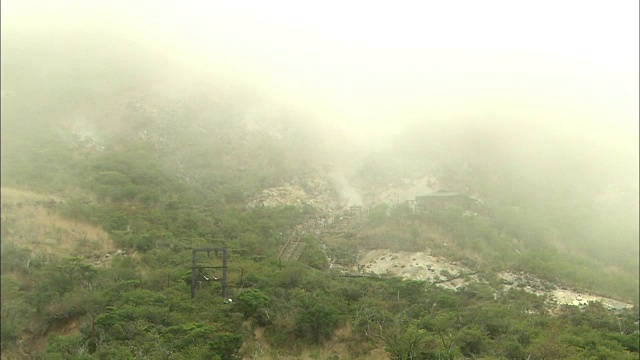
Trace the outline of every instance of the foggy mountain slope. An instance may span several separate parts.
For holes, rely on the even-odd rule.
[[[284,105],[255,89],[229,82],[218,76],[197,74],[188,66],[168,58],[169,66],[157,59],[167,55],[146,47],[137,50],[140,55],[151,60],[143,65],[135,59],[123,59],[123,52],[139,40],[135,36],[124,44],[118,43],[112,52],[100,52],[87,58],[72,54],[51,52],[53,45],[38,47],[35,39],[28,40],[31,46],[21,46],[13,39],[2,45],[11,55],[10,61],[3,63],[3,70],[14,76],[21,74],[22,78],[6,77],[6,87],[16,90],[3,99],[3,131],[7,140],[3,142],[3,183],[42,188],[52,191],[72,191],[77,186],[87,186],[87,181],[95,177],[94,171],[117,171],[121,173],[130,165],[110,165],[97,169],[90,164],[97,160],[123,156],[129,164],[136,160],[126,152],[133,151],[144,157],[160,172],[187,184],[192,184],[210,192],[227,193],[227,201],[239,203],[266,188],[275,187],[307,177],[324,177],[323,173],[341,172],[361,152],[337,127],[315,121],[313,115]],[[90,32],[73,43],[77,48],[100,40],[99,35]],[[37,71],[38,66],[25,60],[46,55],[48,62],[46,71]],[[70,74],[63,64],[82,62],[82,67]],[[30,84],[47,84],[46,88],[35,86],[32,92],[25,91]],[[125,61],[133,65],[129,68],[117,66]],[[67,80],[73,87],[65,86]]]
[[[637,249],[633,202],[637,195],[627,190],[634,175],[627,170],[632,163],[624,143],[612,148],[610,142],[598,140],[596,129],[536,126],[497,120],[438,122],[418,125],[397,137],[393,148],[370,151],[350,144],[348,138],[331,125],[314,121],[312,115],[289,110],[256,91],[215,81],[215,77],[198,81],[185,70],[185,78],[178,80],[170,76],[157,77],[141,68],[137,78],[130,79],[124,74],[112,77],[122,82],[91,91],[95,69],[88,65],[74,80],[76,103],[65,100],[69,90],[56,81],[56,71],[24,73],[34,77],[33,82],[48,82],[57,90],[29,99],[20,91],[3,100],[3,132],[8,140],[3,143],[3,183],[45,188],[56,191],[72,191],[77,186],[107,195],[109,187],[133,184],[131,189],[119,191],[118,199],[156,205],[168,200],[162,189],[169,184],[177,189],[193,186],[205,198],[232,205],[243,205],[266,189],[277,188],[289,183],[319,182],[330,199],[342,193],[343,201],[323,200],[322,208],[361,204],[375,206],[380,194],[427,177],[433,177],[432,185],[425,184],[423,192],[443,189],[477,195],[493,204],[489,218],[497,229],[534,247],[539,241],[582,256],[601,258],[604,267],[615,265],[629,271],[637,267],[637,260],[624,249]],[[47,117],[25,112],[28,103],[34,108],[49,109]],[[611,253],[602,253],[603,239],[624,239],[610,242],[605,246]],[[593,163],[602,164],[603,175],[593,171]],[[528,218],[537,222],[536,229],[523,225]],[[53,64],[70,60],[62,56],[50,59]],[[512,207],[523,208],[519,215],[509,214]],[[396,194],[396,203],[412,199],[400,197]],[[7,63],[5,69],[17,67],[16,63]],[[619,263],[620,254],[627,257]],[[411,195],[419,195],[417,188]]]
[[[306,6],[290,2],[106,2],[24,0],[2,2],[0,165],[2,208],[2,359],[124,358],[177,359],[291,358],[346,359],[430,358],[601,359],[630,358],[638,354],[638,178],[636,14],[635,6],[543,3],[515,6],[512,2],[452,5],[446,3],[362,5],[326,2]],[[195,252],[191,249],[226,247],[226,259],[218,250]]]
[[[70,109],[69,113],[83,116],[23,119],[10,101],[27,101],[23,98],[3,99],[2,184],[3,209],[13,187],[43,194],[52,193],[60,200],[53,213],[68,222],[83,223],[108,235],[117,248],[125,248],[125,256],[117,256],[116,266],[140,260],[130,254],[165,251],[230,242],[235,250],[254,256],[274,255],[281,244],[278,235],[301,221],[305,215],[298,208],[258,209],[245,211],[247,200],[254,194],[266,188],[282,185],[293,178],[318,177],[322,180],[323,157],[316,152],[325,151],[309,131],[274,111],[274,115],[251,115],[251,106],[227,100],[202,99],[202,92],[176,99],[141,86],[117,99],[95,97],[97,108]],[[96,295],[86,295],[85,285],[69,282],[63,277],[31,277],[66,265],[68,255],[78,256],[80,261],[93,262],[94,249],[114,246],[98,239],[85,239],[63,231],[59,221],[56,228],[45,227],[46,217],[38,216],[28,220],[25,208],[13,214],[4,208],[3,215],[3,295],[3,304],[14,304],[24,310],[13,310],[17,317],[6,315],[7,306],[3,307],[3,343],[20,339],[20,349],[28,353],[45,348],[32,346],[43,335],[56,335],[66,319],[74,323],[87,324],[85,303]],[[6,233],[12,229],[13,220],[48,233],[68,251],[47,255],[50,244],[28,246],[33,231],[21,242]],[[156,267],[175,274],[172,282],[178,282],[187,262],[180,265],[161,263]],[[98,109],[106,104],[115,104],[109,113],[118,115],[115,120],[85,116],[92,113],[104,116]],[[130,275],[109,275],[111,270],[99,271],[106,276],[102,281],[120,281],[121,276],[130,280]],[[47,259],[41,262],[33,260],[30,269],[24,267],[28,256]],[[9,287],[24,282],[35,283],[35,291],[28,287]],[[81,294],[73,299],[67,298],[74,287]],[[96,274],[91,269],[89,278]]]
[[[242,185],[256,191],[267,185],[276,186],[286,179],[314,168],[325,168],[338,159],[333,147],[349,148],[349,140],[331,126],[315,122],[313,115],[284,105],[257,89],[229,81],[218,75],[200,73],[166,53],[142,43],[135,35],[126,41],[99,45],[102,40],[99,32],[89,32],[81,37],[74,37],[67,46],[87,49],[87,55],[55,51],[55,43],[41,43],[41,39],[28,38],[23,44],[13,37],[3,43],[3,53],[12,55],[3,63],[3,87],[9,94],[3,97],[2,128],[6,136],[3,145],[3,167],[11,168],[3,177],[21,168],[15,164],[42,161],[43,157],[34,156],[34,144],[47,148],[50,143],[57,151],[63,149],[69,153],[43,154],[47,159],[41,166],[48,166],[53,161],[91,157],[102,150],[109,151],[132,145],[146,147],[182,180],[197,181],[200,185],[217,186],[219,173],[229,171],[233,176],[254,183]],[[38,181],[38,176],[24,176],[25,183]],[[136,56],[128,57],[131,47],[137,47]],[[35,63],[32,59],[47,58],[46,64]],[[77,63],[72,72],[66,65]],[[70,176],[67,181],[72,182],[80,176]],[[254,171],[263,174],[243,176]]]
[[[618,296],[629,299],[638,297],[636,289],[638,260],[637,187],[634,183],[633,142],[617,143],[592,129],[574,129],[572,133],[547,133],[550,129],[531,128],[521,125],[486,120],[480,124],[465,126],[422,126],[399,137],[393,149],[369,155],[353,181],[363,188],[369,187],[388,194],[391,213],[387,210],[387,220],[372,222],[361,234],[357,245],[371,249],[390,247],[397,250],[422,251],[425,247],[459,260],[468,257],[488,268],[524,270],[547,276],[549,280],[558,279],[605,293],[614,289],[610,285],[615,282]],[[481,202],[471,207],[452,205],[447,209],[419,216],[413,221],[399,217],[400,213],[413,213],[413,207],[405,202],[419,195],[426,195],[437,190],[457,191]],[[424,181],[422,193],[406,191]],[[380,213],[373,202],[370,212]]]
[[[308,132],[289,120],[259,118],[250,120],[254,124],[246,125],[244,119],[252,115],[250,110],[231,103],[209,98],[202,100],[202,96],[216,96],[217,92],[206,92],[178,100],[153,91],[146,91],[143,86],[141,95],[131,95],[127,98],[121,96],[119,101],[100,97],[93,99],[97,106],[69,110],[68,114],[48,123],[38,119],[16,123],[10,109],[20,99],[8,99],[4,101],[8,110],[4,115],[4,131],[9,141],[4,143],[3,164],[8,170],[2,174],[8,181],[25,170],[25,160],[39,162],[43,158],[37,158],[35,153],[44,151],[45,156],[53,157],[55,151],[65,151],[69,154],[59,153],[57,158],[48,160],[67,162],[72,159],[86,162],[95,157],[136,146],[150,152],[166,169],[185,181],[196,181],[201,185],[216,184],[216,176],[228,175],[239,179],[243,172],[262,172],[261,176],[252,174],[243,178],[254,184],[246,184],[247,190],[262,186],[260,182],[276,184],[296,173],[304,173],[307,165],[312,168],[321,155],[313,152],[323,151],[322,144],[310,137]],[[106,115],[99,109],[113,105]],[[42,180],[32,176],[26,183]],[[47,171],[43,171],[43,175],[48,176]]]

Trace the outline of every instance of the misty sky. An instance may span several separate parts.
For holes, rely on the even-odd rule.
[[[6,38],[18,34],[54,39],[62,44],[91,29],[98,29],[106,42],[139,41],[198,73],[209,73],[247,84],[290,106],[299,108],[348,131],[359,141],[383,144],[408,121],[476,119],[495,118],[541,124],[562,122],[604,126],[637,134],[638,122],[639,10],[637,1],[592,2],[588,1],[429,1],[359,2],[329,1],[315,2],[273,1],[108,1],[2,0],[2,37]],[[61,47],[62,51],[80,51],[84,49]]]

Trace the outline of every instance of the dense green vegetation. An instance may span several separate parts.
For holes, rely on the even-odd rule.
[[[243,341],[250,343],[255,327],[264,328],[263,339],[269,343],[274,353],[297,355],[306,348],[332,339],[337,328],[351,327],[352,331],[346,341],[350,350],[348,354],[335,354],[338,358],[364,357],[371,348],[382,345],[393,359],[427,359],[473,357],[494,358],[600,358],[604,359],[625,358],[638,351],[637,311],[611,313],[598,303],[592,303],[584,310],[567,306],[554,317],[548,314],[540,297],[516,290],[504,293],[495,301],[491,286],[478,284],[456,292],[428,286],[423,282],[383,279],[379,280],[341,277],[312,269],[300,263],[288,263],[280,270],[275,262],[234,258],[231,282],[236,301],[226,305],[220,297],[218,284],[201,287],[195,300],[190,300],[188,286],[179,280],[189,254],[151,250],[139,262],[126,257],[115,258],[111,270],[96,269],[73,257],[32,266],[32,289],[21,289],[19,284],[3,275],[3,342],[7,347],[17,340],[19,330],[40,333],[65,322],[80,318],[86,319],[79,332],[67,335],[50,334],[48,348],[36,358],[49,359],[113,358],[206,359],[214,358],[231,359],[241,354],[252,356],[254,350],[249,345],[239,352]],[[34,311],[41,320],[37,325],[23,323]],[[245,276],[241,284],[237,267],[243,267]],[[158,269],[142,276],[142,268]]]

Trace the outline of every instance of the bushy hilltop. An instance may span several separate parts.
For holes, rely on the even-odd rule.
[[[529,154],[505,155],[489,145],[495,140],[483,133],[435,133],[430,130],[408,132],[393,148],[364,156],[330,129],[310,121],[309,115],[289,111],[239,87],[144,82],[142,76],[100,88],[88,81],[91,71],[79,71],[71,93],[62,86],[28,92],[26,86],[2,98],[2,358],[77,358],[230,359],[239,357],[344,358],[623,358],[638,352],[637,308],[612,313],[597,302],[583,308],[563,307],[549,314],[544,298],[502,284],[495,274],[513,268],[542,278],[637,303],[637,246],[637,228],[629,222],[623,195],[594,199],[588,197],[604,188],[584,167],[547,179],[546,164],[579,164],[580,158],[554,163],[541,158],[530,166],[518,166]],[[467,264],[481,279],[455,291],[419,281],[402,281],[398,278],[346,276],[336,266],[357,271],[359,250],[385,248],[397,251],[429,251]],[[422,179],[433,179],[430,186],[475,196],[483,202],[472,216],[463,216],[468,209],[458,205],[415,215],[404,198],[385,202],[377,195],[407,189]],[[191,248],[228,247],[229,253],[228,300],[221,297],[221,279],[217,269],[199,271],[195,299],[190,299]],[[304,245],[296,261],[279,261],[278,254],[293,233]],[[220,254],[197,255],[203,266],[219,266]],[[364,207],[362,219],[350,221],[348,216],[352,204]]]

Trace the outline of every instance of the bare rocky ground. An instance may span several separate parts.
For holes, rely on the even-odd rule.
[[[247,203],[247,207],[251,208],[264,206],[265,207],[285,206],[289,205],[296,206],[310,205],[322,213],[333,213],[340,207],[333,190],[333,186],[328,179],[314,178],[294,178],[290,182],[278,187],[267,188],[253,195]]]
[[[475,271],[457,263],[448,261],[443,258],[431,255],[427,252],[393,252],[386,249],[378,249],[362,253],[359,257],[360,264],[364,265],[364,271],[374,273],[380,275],[395,276],[399,276],[405,279],[426,281],[432,283],[437,283],[441,286],[446,288],[455,289],[463,286],[469,282],[478,280]]]
[[[436,285],[451,289],[457,289],[475,281],[481,280],[473,270],[459,263],[450,261],[448,259],[432,255],[427,252],[394,252],[387,249],[378,249],[364,252],[359,255],[359,263],[364,265],[364,271],[379,275],[398,276],[406,279],[427,281]],[[512,288],[517,288],[541,296],[547,296],[547,302],[551,305],[565,305],[582,306],[594,301],[599,301],[609,309],[621,309],[634,307],[633,305],[617,300],[558,286],[529,274],[522,273],[502,272],[498,274],[506,291]]]

